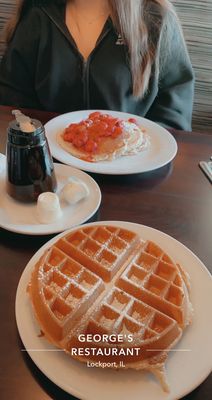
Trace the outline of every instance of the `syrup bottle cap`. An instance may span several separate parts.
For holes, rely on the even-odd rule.
[[[15,117],[16,120],[20,127],[20,130],[25,133],[31,133],[35,131],[36,129],[34,125],[33,126],[33,122],[30,117],[29,117],[25,115],[19,110],[13,110],[12,113]]]

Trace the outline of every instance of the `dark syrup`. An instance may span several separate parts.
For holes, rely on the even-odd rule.
[[[14,121],[9,125],[8,132],[7,155],[7,191],[9,195],[17,200],[27,202],[32,201],[36,201],[39,194],[46,191],[55,192],[57,187],[56,179],[54,171],[54,167],[44,129],[40,122],[36,120],[32,120],[35,127],[35,131],[31,133],[25,133],[21,131],[16,121]]]

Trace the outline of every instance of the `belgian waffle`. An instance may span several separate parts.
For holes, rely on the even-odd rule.
[[[179,265],[175,263],[161,248],[151,241],[143,241],[136,233],[116,226],[92,225],[88,227],[81,227],[62,237],[50,248],[45,252],[37,263],[33,271],[29,288],[30,295],[34,310],[41,329],[48,340],[80,361],[85,362],[90,361],[115,362],[117,366],[123,360],[126,368],[143,369],[151,371],[157,375],[166,391],[167,389],[164,366],[167,356],[168,350],[175,345],[180,338],[184,329],[191,321],[192,309],[189,297],[189,280],[187,275]],[[85,339],[89,336],[108,337],[112,334],[120,335],[124,338],[122,343],[108,341],[92,342],[86,340],[82,343],[78,338],[83,334]],[[98,354],[72,354],[72,348],[91,348],[102,349],[101,358]],[[125,355],[117,353],[108,354],[105,349],[109,350],[114,347],[118,349],[140,349],[139,354],[130,353]],[[130,334],[133,338],[131,343],[127,340]]]

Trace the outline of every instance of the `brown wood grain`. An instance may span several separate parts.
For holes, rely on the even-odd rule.
[[[92,174],[102,190],[102,202],[99,210],[92,220],[121,220],[134,222],[150,226],[160,230],[172,236],[190,248],[204,263],[212,273],[212,190],[212,186],[198,166],[199,160],[207,160],[212,154],[212,136],[207,133],[203,134],[172,131],[178,143],[178,153],[173,163],[153,173],[141,174],[129,176],[111,176]],[[54,399],[67,400],[72,398],[47,379],[37,368],[26,353],[21,351],[23,347],[17,331],[14,312],[16,288],[22,272],[30,258],[43,244],[49,240],[50,236],[36,237],[20,235],[0,229],[0,272],[1,292],[0,310],[2,323],[0,336],[1,350],[1,374],[0,387],[1,399],[20,400],[43,400]],[[189,400],[211,400],[212,386],[212,380],[209,376],[199,387],[184,399]],[[0,151],[4,152],[6,140],[6,131],[9,121],[13,119],[11,115],[11,107],[0,107]],[[28,115],[39,119],[44,123],[57,114],[27,110]]]

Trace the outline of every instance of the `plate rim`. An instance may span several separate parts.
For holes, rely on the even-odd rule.
[[[86,227],[92,225],[107,225],[111,224],[114,225],[118,225],[129,229],[135,226],[141,229],[148,230],[155,232],[165,238],[174,242],[173,243],[177,242],[188,254],[194,258],[199,265],[200,269],[204,272],[211,281],[212,283],[212,276],[210,272],[201,260],[186,246],[173,237],[166,233],[152,227],[140,224],[127,221],[109,221],[102,221],[87,223],[82,226]],[[33,262],[37,260],[37,259],[46,248],[51,245],[62,236],[79,228],[79,226],[75,226],[57,235],[51,239],[38,249],[31,258],[28,262],[23,271],[19,280],[16,293],[15,304],[15,315],[17,328],[23,344],[25,347],[23,333],[19,323],[19,317],[18,302],[20,301],[19,297],[21,296],[21,288],[22,282],[25,278],[25,274],[30,273],[33,266]],[[83,395],[75,388],[73,389],[66,385],[59,382],[46,371],[34,358],[33,352],[27,351],[26,348],[27,353],[35,364],[45,376],[46,376],[55,384],[60,388],[66,392],[82,400],[92,400],[90,396]],[[211,372],[207,367],[200,376],[198,382],[197,380],[193,383],[192,387],[184,388],[177,400],[183,397],[191,392],[195,389],[208,377]],[[167,397],[170,400],[176,400],[176,398]],[[164,400],[166,398],[164,393]]]
[[[55,169],[60,167],[65,168],[69,168],[76,171],[82,175],[86,175],[95,187],[98,195],[98,202],[97,202],[95,207],[91,214],[87,217],[69,228],[65,227],[62,231],[61,228],[55,229],[47,229],[44,231],[27,231],[20,229],[16,228],[16,225],[12,224],[3,224],[0,218],[0,228],[10,232],[29,236],[45,236],[59,233],[75,227],[84,223],[89,219],[93,217],[93,216],[98,210],[101,204],[102,199],[102,195],[101,190],[98,184],[93,177],[92,177],[84,171],[70,165],[65,164],[57,162],[54,162]],[[48,226],[48,224],[39,224],[37,225],[44,226]],[[1,175],[4,170],[0,173],[0,175]],[[6,157],[5,155],[5,159],[6,161]],[[31,225],[27,225],[25,226],[29,226]]]
[[[49,144],[51,152],[54,158],[67,165],[74,166],[75,168],[79,168],[85,171],[98,174],[122,176],[120,175],[134,175],[144,173],[152,172],[165,166],[174,160],[178,151],[178,145],[176,140],[172,134],[164,127],[144,117],[126,112],[114,110],[96,109],[90,109],[88,110],[81,110],[64,113],[50,119],[44,126]],[[77,115],[81,113],[85,113],[97,112],[95,111],[113,115],[117,114],[123,114],[123,118],[135,118],[141,121],[145,121],[156,129],[160,128],[159,129],[165,132],[165,133],[171,142],[171,146],[173,146],[173,150],[171,155],[159,165],[154,167],[150,169],[146,169],[139,171],[119,171],[115,172],[111,171],[103,171],[104,169],[96,170],[92,165],[100,165],[100,163],[91,163],[78,159],[67,152],[61,148],[60,149],[71,157],[75,158],[83,163],[83,165],[79,167],[70,162],[64,161],[64,158],[54,154],[54,149],[52,149],[51,136],[48,132],[48,126],[54,122],[55,120],[59,120],[67,117],[70,115]],[[53,143],[56,147],[57,145],[56,139]],[[58,146],[58,152],[59,150],[59,144]]]

